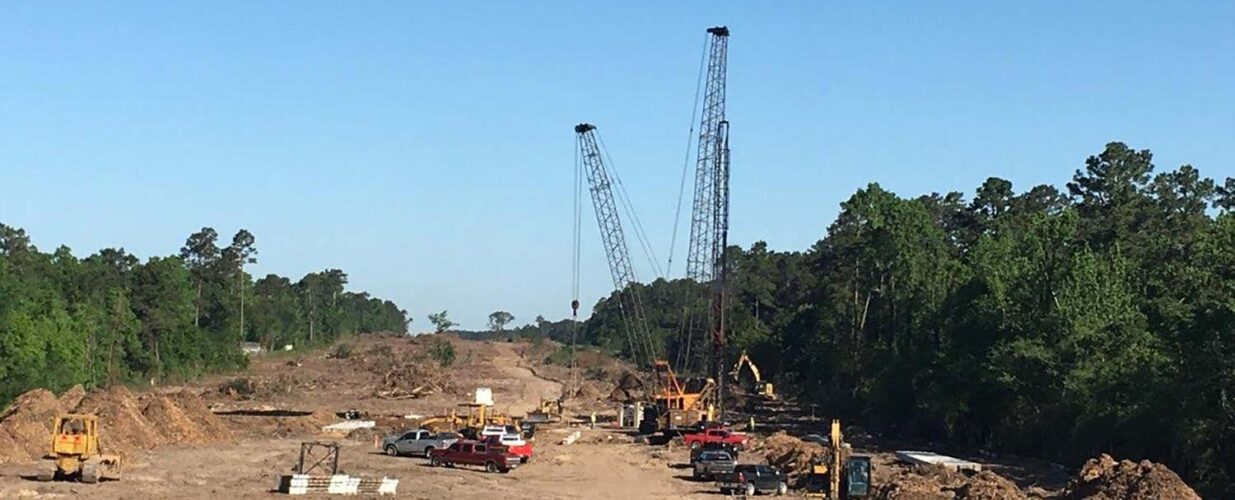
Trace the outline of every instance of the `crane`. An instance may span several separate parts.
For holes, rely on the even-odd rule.
[[[667,360],[662,359],[650,333],[636,276],[631,260],[613,187],[617,178],[615,173],[606,167],[595,125],[582,123],[575,127],[579,152],[580,168],[584,171],[614,284],[618,292],[618,304],[626,331],[632,357],[637,366],[649,368],[652,381],[651,402],[640,429],[644,433],[660,430],[668,432],[693,425],[701,420],[712,420],[714,415],[711,405],[712,385],[708,384],[698,390],[693,390],[680,381]],[[577,299],[571,306],[577,310]]]
[[[631,261],[618,207],[613,194],[614,174],[606,167],[597,139],[596,126],[586,123],[575,126],[579,151],[580,166],[585,174],[614,285],[619,292],[619,306],[626,330],[631,355],[638,366],[651,366],[657,355],[657,350],[651,340],[651,336],[643,311],[643,304],[638,289],[634,286],[638,281]]]
[[[705,325],[711,340],[711,351],[709,373],[716,383],[715,399],[718,409],[723,413],[724,389],[724,363],[727,262],[725,256],[728,235],[730,154],[729,149],[729,123],[725,114],[727,62],[727,48],[730,31],[725,25],[709,28],[708,58],[697,148],[694,193],[692,208],[690,239],[687,257],[687,277],[701,284],[710,284],[710,298],[706,321],[699,321],[693,317],[687,319],[685,327],[687,331],[685,363],[691,362],[690,350],[694,341],[694,331]]]

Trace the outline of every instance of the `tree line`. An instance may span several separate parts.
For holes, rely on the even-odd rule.
[[[1084,162],[1063,191],[1046,184],[1018,192],[1007,179],[989,178],[970,199],[958,192],[904,198],[873,183],[851,195],[821,239],[806,251],[771,251],[761,241],[746,249],[729,249],[729,356],[743,349],[784,387],[853,424],[897,434],[1075,463],[1103,452],[1164,462],[1212,497],[1235,496],[1235,220],[1235,178],[1220,184],[1188,165],[1156,174],[1151,152],[1113,142]],[[639,286],[655,336],[671,358],[706,349],[705,344],[690,344],[680,336],[682,311],[699,310],[702,285],[685,280],[661,281]],[[581,330],[581,340],[624,354],[627,345],[616,293],[600,301]]]
[[[324,345],[345,334],[384,331],[407,333],[406,312],[390,301],[371,297],[367,292],[346,292],[347,274],[332,268],[308,274],[296,281],[272,273],[255,280],[244,268],[256,262],[257,251],[254,236],[242,228],[227,245],[220,243],[218,233],[208,226],[189,236],[179,255],[140,259],[121,248],[106,248],[80,259],[63,245],[51,253],[39,252],[24,230],[0,224],[0,406],[30,388],[44,387],[58,392],[78,383],[90,387],[119,383],[183,380],[211,372],[243,368],[247,364],[241,342],[254,342],[270,350],[289,344],[301,348]]]

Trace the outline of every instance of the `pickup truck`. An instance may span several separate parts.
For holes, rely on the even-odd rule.
[[[407,431],[388,435],[383,438],[382,449],[389,456],[410,455],[418,455],[428,457],[430,450],[445,448],[462,438],[458,434],[450,433],[434,433],[425,429],[415,429]]]
[[[771,492],[780,495],[786,494],[788,490],[786,475],[767,465],[740,464],[735,467],[733,472],[725,473],[717,473],[716,478],[716,483],[722,494],[729,494],[735,491],[740,492],[749,497],[759,493]]]
[[[732,445],[724,443],[714,442],[716,443],[706,443],[699,447],[690,450],[690,463],[693,465],[699,458],[701,454],[711,451],[721,451],[726,452],[731,455],[732,458],[736,460],[740,458],[740,452]]]
[[[736,433],[724,428],[707,428],[700,432],[693,433],[684,435],[683,439],[685,444],[692,449],[697,449],[708,443],[722,443],[731,445],[740,450],[745,446],[748,437],[743,434]]]
[[[483,466],[487,472],[500,472],[505,473],[519,466],[521,462],[520,457],[509,452],[504,446],[496,445],[489,445],[483,442],[473,441],[458,441],[443,449],[434,449],[429,452],[430,465],[451,467],[457,464]]]
[[[489,436],[481,440],[487,444],[505,446],[508,452],[520,456],[522,464],[528,462],[533,454],[533,446],[517,434],[505,434],[498,436]]]
[[[693,478],[706,480],[719,475],[733,472],[737,464],[735,459],[729,452],[723,451],[703,451],[693,463]]]

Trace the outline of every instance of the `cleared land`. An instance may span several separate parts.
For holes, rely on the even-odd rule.
[[[536,458],[510,474],[490,474],[465,468],[431,468],[422,458],[386,457],[374,447],[375,436],[414,425],[410,417],[438,414],[470,399],[475,387],[492,387],[498,410],[519,416],[535,408],[541,399],[557,399],[562,393],[566,370],[540,363],[554,346],[449,339],[456,355],[453,365],[444,368],[428,354],[435,339],[372,336],[351,342],[348,349],[258,356],[244,375],[211,377],[182,387],[163,387],[135,394],[121,388],[89,393],[75,391],[57,398],[44,390],[17,401],[0,423],[0,444],[20,451],[34,439],[31,449],[0,458],[0,498],[87,495],[93,498],[264,498],[274,496],[278,477],[293,470],[302,440],[334,440],[344,445],[339,466],[348,474],[398,478],[400,497],[441,498],[480,495],[491,498],[719,498],[711,483],[691,481],[687,450],[676,442],[663,447],[644,444],[623,431],[579,426],[592,411],[613,416],[619,389],[629,368],[604,357],[589,361],[588,377],[568,396],[567,413],[576,424],[542,428],[535,438]],[[1042,462],[940,450],[986,464],[990,471],[974,477],[914,469],[895,462],[892,450],[911,445],[867,435],[855,428],[850,431],[857,452],[874,456],[881,498],[979,498],[1090,497],[1106,493],[1112,498],[1193,498],[1174,474],[1160,466],[1099,460],[1087,466],[1071,490],[1067,484],[1073,473]],[[125,453],[128,463],[124,480],[93,485],[33,482],[40,429],[57,410],[90,408],[104,416],[103,442]],[[760,426],[752,451],[743,454],[742,461],[768,461],[797,472],[824,448],[789,436],[823,432],[825,422],[789,405],[757,415]],[[379,422],[375,431],[355,431],[348,436],[322,436],[320,426],[340,420],[335,413],[354,409]],[[562,436],[579,429],[583,437],[570,447],[558,444]]]

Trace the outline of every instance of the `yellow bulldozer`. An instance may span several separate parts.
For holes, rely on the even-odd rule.
[[[122,470],[120,455],[102,453],[99,442],[98,416],[89,414],[64,414],[56,417],[53,422],[50,451],[48,456],[49,462],[39,475],[38,480],[49,481],[56,479],[67,480],[78,480],[84,483],[95,483],[102,479],[116,480],[120,479]]]

